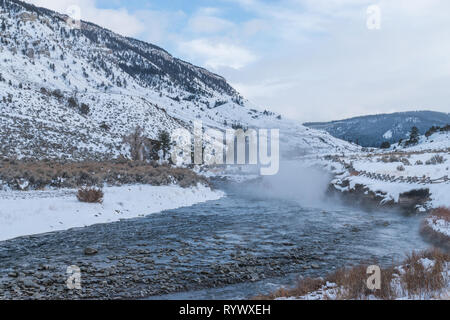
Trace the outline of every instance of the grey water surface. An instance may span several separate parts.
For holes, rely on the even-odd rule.
[[[243,299],[276,290],[279,286],[293,284],[299,276],[323,276],[337,268],[365,261],[377,261],[385,265],[400,260],[410,251],[428,248],[418,233],[422,217],[384,211],[369,212],[356,208],[345,207],[336,200],[329,199],[313,206],[302,204],[301,195],[296,199],[288,199],[271,196],[270,185],[250,187],[231,183],[221,183],[216,186],[226,191],[227,196],[219,200],[151,215],[143,218],[81,228],[0,242],[0,298],[84,298],[217,299]],[[70,264],[81,268],[82,290],[67,290],[67,268]],[[96,256],[84,256],[84,250],[87,246],[99,250]]]

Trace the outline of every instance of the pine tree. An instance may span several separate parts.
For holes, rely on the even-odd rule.
[[[171,148],[171,144],[172,145],[170,136],[169,132],[165,131],[160,131],[158,138],[161,144],[161,149],[163,152],[163,157],[165,161],[166,157],[166,156],[169,152]]]
[[[411,128],[410,137],[408,141],[407,140],[407,145],[411,145],[418,144],[419,140],[419,129],[415,126]]]

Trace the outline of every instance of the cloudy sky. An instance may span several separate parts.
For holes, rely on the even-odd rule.
[[[27,0],[32,3],[62,12],[72,5],[80,6],[82,19],[94,22],[124,35],[138,38],[161,46],[176,56],[207,68],[226,77],[244,96],[260,106],[301,121],[326,121],[367,114],[427,109],[450,112],[450,21],[450,1],[444,0],[197,0]]]

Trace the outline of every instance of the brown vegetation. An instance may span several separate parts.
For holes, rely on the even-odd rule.
[[[438,208],[433,210],[431,213],[432,216],[438,218],[438,219],[442,219],[446,221],[450,221],[450,208],[440,207]]]
[[[104,195],[102,190],[101,189],[93,188],[82,188],[80,189],[79,189],[77,194],[77,198],[80,202],[93,203],[102,203],[103,201],[103,197]]]
[[[395,269],[392,267],[386,268],[381,270],[381,279],[384,279],[381,283],[381,289],[373,291],[368,289],[367,284],[367,280],[369,276],[366,269],[370,266],[375,264],[362,264],[349,268],[344,268],[337,271],[327,277],[327,281],[335,283],[340,287],[345,289],[341,291],[338,297],[340,299],[363,299],[369,295],[373,295],[378,298],[383,299],[391,299],[395,296],[390,284],[394,274]]]
[[[433,210],[430,214],[429,219],[425,219],[421,227],[421,232],[422,236],[424,236],[426,240],[441,248],[446,251],[450,252],[450,237],[443,233],[437,231],[433,228],[432,223],[434,223],[438,220],[450,221],[450,209],[448,208],[441,207]]]
[[[65,162],[43,161],[30,161],[0,160],[0,179],[4,185],[16,190],[39,190],[47,187],[64,188],[76,188],[88,186],[95,186],[100,187],[105,184],[112,185],[140,184],[157,185],[168,185],[174,183],[178,184],[183,187],[188,187],[203,183],[207,184],[207,180],[189,169],[183,168],[174,168],[168,165],[164,165],[160,166],[155,163],[148,163],[146,162],[119,160],[107,162]]]
[[[318,290],[326,283],[325,280],[321,279],[306,278],[299,281],[296,287],[289,289],[285,288],[281,288],[275,292],[266,296],[258,296],[254,298],[257,300],[274,300],[280,298],[299,297]]]
[[[256,299],[265,300],[271,300],[281,298],[287,298],[291,297],[298,298],[323,289],[327,282],[337,284],[336,298],[340,300],[357,299],[367,299],[370,295],[385,300],[392,300],[396,298],[400,295],[408,296],[412,298],[426,294],[431,295],[436,292],[445,288],[448,280],[444,278],[443,273],[445,265],[450,263],[450,255],[435,249],[417,253],[413,253],[401,264],[403,272],[393,266],[381,269],[381,289],[373,291],[369,289],[366,284],[369,276],[367,273],[367,267],[374,264],[363,264],[349,268],[343,268],[329,275],[324,279],[305,278],[299,281],[296,287],[289,289],[283,288],[271,294],[256,297]],[[434,265],[426,269],[420,259],[428,259],[434,261]],[[324,298],[329,298],[325,293]],[[393,285],[397,282],[398,286]]]
[[[405,272],[401,277],[401,281],[404,287],[410,295],[420,295],[442,289],[447,284],[442,274],[446,262],[450,262],[450,255],[441,252],[437,250],[433,250],[422,253],[412,253],[405,262]],[[434,266],[427,270],[420,261],[420,260],[425,258],[435,262]]]

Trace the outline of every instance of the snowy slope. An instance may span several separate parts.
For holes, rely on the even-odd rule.
[[[429,137],[421,136],[417,145],[402,148],[405,151],[417,152],[419,151],[442,150],[450,151],[450,132],[448,131],[446,132],[439,132],[435,133]]]
[[[1,155],[8,157],[29,158],[108,159],[128,154],[123,145],[123,136],[138,125],[145,129],[145,134],[150,138],[155,138],[160,130],[171,130],[182,127],[190,129],[196,120],[202,120],[205,126],[224,129],[236,125],[251,128],[277,128],[281,129],[282,153],[291,156],[313,152],[324,152],[329,153],[358,150],[355,146],[332,137],[326,133],[308,129],[296,122],[282,120],[276,115],[269,112],[261,112],[242,97],[221,77],[206,70],[175,58],[164,50],[151,44],[121,36],[91,23],[83,22],[80,29],[71,29],[62,15],[15,0],[0,0],[1,45],[0,50],[0,147]]]

